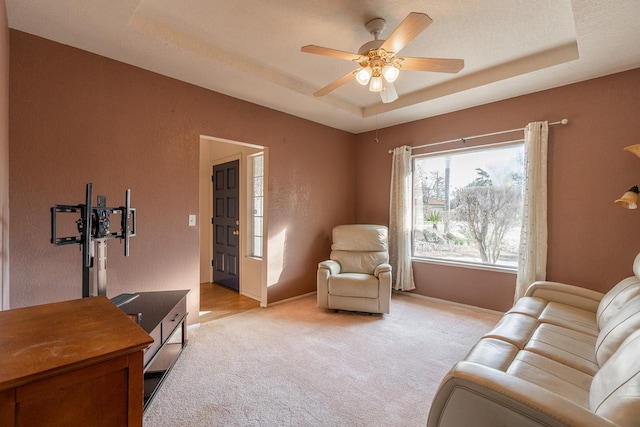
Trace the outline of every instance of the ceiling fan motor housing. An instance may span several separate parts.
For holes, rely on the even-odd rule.
[[[377,39],[368,42],[362,45],[358,51],[358,54],[361,55],[366,56],[369,51],[374,51],[379,49],[385,41],[384,39]]]

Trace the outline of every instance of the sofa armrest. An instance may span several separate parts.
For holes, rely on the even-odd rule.
[[[379,276],[381,273],[390,272],[392,268],[390,264],[384,263],[386,264],[381,264],[377,266],[374,270],[374,276],[379,277]]]
[[[337,261],[330,260],[319,262],[317,272],[317,303],[318,307],[325,308],[329,307],[328,295],[329,291],[329,286],[328,284],[330,276],[340,273],[341,266]]]
[[[442,382],[432,403],[426,427],[452,427],[463,426],[486,427],[514,425],[525,426],[543,425],[557,427],[570,425],[588,427],[615,427],[613,423],[595,414],[588,409],[536,385],[502,371],[472,362],[464,362],[459,363],[450,371]]]
[[[339,274],[341,270],[341,265],[336,261],[330,260],[326,260],[321,262],[318,264],[318,269],[325,269],[329,270],[329,275],[332,275]]]
[[[525,296],[541,298],[548,301],[558,302],[586,310],[596,312],[599,304],[604,294],[599,292],[577,286],[557,282],[545,281],[538,281],[531,284],[527,290]]]

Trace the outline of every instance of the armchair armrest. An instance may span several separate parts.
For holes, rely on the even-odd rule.
[[[377,266],[374,270],[374,276],[379,277],[380,274],[386,272],[391,272],[392,267],[391,266],[390,264],[386,263],[385,264],[381,264]]]
[[[570,425],[588,427],[614,427],[614,424],[578,404],[534,384],[496,369],[470,362],[463,361],[457,364],[447,375],[441,384],[432,404],[427,423],[427,427],[449,427],[467,425],[479,427],[488,427],[504,425],[532,425],[537,424],[557,427]]]
[[[332,275],[339,274],[341,270],[341,265],[336,261],[330,260],[326,260],[319,263],[318,266],[319,269],[324,269],[329,270],[329,275]]]
[[[537,297],[550,301],[558,302],[579,308],[591,311],[596,312],[598,305],[604,294],[599,292],[577,286],[557,282],[545,281],[538,281],[531,284],[527,290],[524,296]]]

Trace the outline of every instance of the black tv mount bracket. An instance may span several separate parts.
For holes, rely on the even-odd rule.
[[[111,207],[106,207],[106,196],[97,195],[97,206],[92,206],[92,183],[86,183],[86,203],[77,205],[55,205],[51,207],[51,244],[58,246],[73,244],[81,244],[83,256],[83,275],[82,294],[83,298],[95,295],[106,295],[106,244],[107,240],[116,238],[124,241],[124,255],[129,257],[129,239],[136,235],[136,210],[130,207],[130,188],[125,191],[125,206]],[[79,236],[63,237],[58,237],[56,233],[57,213],[76,213],[80,212],[80,217],[76,222]],[[109,218],[110,214],[121,214],[120,231],[111,232],[111,222]],[[94,275],[93,268],[97,264],[97,289],[94,285]],[[97,252],[97,260],[94,260],[94,252]],[[97,290],[97,294],[93,291]]]

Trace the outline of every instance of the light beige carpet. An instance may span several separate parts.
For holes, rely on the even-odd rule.
[[[499,320],[499,315],[469,308],[393,294],[390,314],[381,316],[329,311],[316,307],[315,295],[267,308],[260,308],[205,324],[190,333],[188,345],[145,414],[145,426],[420,426],[426,425],[430,403],[441,379],[451,367],[465,355],[473,344]]]

